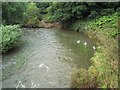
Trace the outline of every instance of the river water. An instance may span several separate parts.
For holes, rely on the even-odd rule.
[[[95,48],[93,48],[95,45],[94,41],[90,39],[82,33],[75,32],[67,30],[53,29],[37,28],[33,29],[27,28],[23,28],[23,34],[15,48],[11,50],[6,54],[3,54],[2,67],[2,87],[5,88],[63,88],[67,87],[70,88],[71,82],[71,78],[70,76],[74,69],[75,68],[79,68],[83,67],[84,68],[88,68],[90,65],[90,59],[93,55]]]

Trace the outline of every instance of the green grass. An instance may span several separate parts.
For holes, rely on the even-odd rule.
[[[92,65],[86,70],[87,69],[82,69],[74,70],[72,76],[72,87],[78,87],[76,88],[83,87],[91,87],[108,88],[117,88],[118,86],[118,59],[119,61],[118,54],[118,41],[116,39],[119,33],[118,30],[118,13],[114,13],[114,14],[107,16],[103,16],[95,20],[83,21],[78,21],[75,23],[73,23],[73,27],[76,23],[77,24],[76,26],[80,24],[85,31],[85,35],[86,33],[89,37],[97,39],[96,40],[96,42],[98,46],[96,51],[91,59]],[[80,32],[80,29],[79,30]]]

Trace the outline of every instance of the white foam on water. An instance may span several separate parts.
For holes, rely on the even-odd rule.
[[[43,63],[39,65],[39,68],[41,68],[44,64]]]
[[[18,83],[16,87],[17,88],[19,88],[21,85],[22,88],[26,88],[25,87],[20,80],[19,82],[18,80]]]
[[[41,68],[42,66],[46,66],[45,67],[48,73],[49,67],[48,66],[42,63],[43,64],[41,64],[37,67]]]
[[[40,86],[40,84],[36,84],[38,85],[34,84],[34,82],[31,82],[31,88],[40,88],[37,86]]]
[[[52,81],[48,82],[51,84],[57,84],[54,82],[50,82]]]
[[[45,65],[47,70],[48,73],[49,67]]]

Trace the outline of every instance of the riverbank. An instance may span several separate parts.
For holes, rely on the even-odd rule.
[[[91,38],[95,39],[96,41],[97,46],[96,51],[91,59],[91,65],[88,69],[82,68],[74,70],[73,71],[72,76],[71,74],[72,80],[71,87],[79,88],[83,87],[84,88],[93,88],[97,87],[104,88],[117,88],[118,86],[118,45],[117,39],[118,35],[117,24],[117,13],[114,14],[109,16],[102,17],[98,19],[94,20],[89,20],[79,21],[79,20],[72,23],[71,24],[69,28],[71,28],[76,31],[80,31],[79,32],[82,30],[85,34]],[[41,46],[41,43],[38,44],[38,42],[35,43],[34,41],[40,41],[44,44],[45,42],[48,43],[47,46],[51,45],[51,47],[58,42],[54,41],[52,42],[48,42],[52,39],[47,37],[52,37],[52,34],[53,36],[52,30],[44,30],[42,31],[32,30],[32,32],[30,32],[29,31],[28,36],[31,35],[30,37],[31,37],[35,36],[35,40],[32,40],[33,43],[30,43],[30,42],[31,40],[30,38],[26,37],[27,42],[26,47],[30,44],[30,48],[31,47],[35,45]],[[68,41],[67,43],[68,38],[63,39],[63,41],[62,40],[61,38],[65,35],[63,31],[63,36],[59,35],[59,33],[57,33],[56,37],[60,37],[56,39],[54,35],[53,40],[58,40],[60,39],[63,43],[64,40],[66,40],[65,44],[68,46],[74,45],[72,44],[74,43],[68,44]],[[5,77],[11,76],[11,73],[13,71],[16,71],[14,70],[9,70],[7,69],[3,71],[6,76]],[[17,63],[21,62],[21,59],[23,59],[23,61],[26,61],[22,58],[20,57],[20,59],[20,60],[9,65],[16,64],[14,65],[18,67]],[[76,49],[77,48],[75,52],[76,57],[80,55],[79,52],[80,51],[76,52],[77,51],[79,47],[76,46]],[[72,40],[74,35],[70,34],[71,38],[68,40]],[[65,50],[70,50],[70,51],[67,51],[67,53],[71,52],[71,50],[71,48]],[[39,35],[38,32],[42,33],[46,35]],[[30,61],[37,60],[39,61],[38,57],[37,59],[34,59],[34,58]],[[44,39],[47,38],[49,40],[45,41],[44,43]],[[86,64],[85,60],[82,59],[84,64]],[[51,36],[48,36],[50,35],[45,33],[48,32],[50,33]],[[59,56],[58,56],[58,60],[60,59],[61,61],[61,57]],[[7,81],[2,85],[7,85]],[[22,50],[24,51],[30,50],[29,49],[29,48],[27,50],[25,49]],[[38,50],[39,54],[36,55],[41,55],[41,54]],[[14,60],[18,60],[15,58],[18,58],[19,59],[18,57],[14,58]],[[103,23],[103,18],[106,21],[104,22]],[[25,56],[22,55],[22,56],[26,59]],[[81,57],[78,57],[78,61],[80,58]],[[69,58],[67,58],[68,62],[69,60]],[[26,55],[26,52],[23,54]],[[16,79],[15,82],[18,82]],[[74,40],[72,41],[76,41],[78,40]],[[58,55],[58,51],[56,54]],[[31,62],[29,62],[30,64],[31,66]],[[31,73],[29,76],[31,77]],[[3,79],[7,79],[3,77]],[[53,45],[49,44],[52,43]],[[8,72],[8,71],[12,71],[11,72]],[[41,38],[42,38],[43,38],[42,41]],[[37,46],[33,47],[36,48],[36,47]],[[60,49],[61,51],[62,49],[62,48]],[[22,51],[20,52],[24,53]],[[21,54],[18,55],[21,56],[21,55]],[[9,83],[11,81],[10,79]],[[25,83],[26,85],[28,84],[26,83]],[[82,46],[81,49],[83,48]],[[50,49],[49,47],[48,50]],[[71,56],[73,55],[68,55]],[[14,68],[16,67],[11,67]],[[13,82],[12,85],[14,82],[13,80]],[[11,86],[10,83],[9,85]],[[57,49],[59,50],[59,48]],[[53,51],[52,49],[51,51]],[[36,56],[34,57],[36,58]],[[46,58],[48,58],[47,56]],[[66,58],[64,59],[66,60]],[[7,60],[9,60],[8,58]],[[6,61],[5,59],[4,61]],[[9,69],[11,69],[10,67]],[[6,70],[7,72],[6,74]],[[37,37],[37,40],[36,39]],[[46,54],[45,55],[46,57]],[[31,59],[31,56],[30,57]],[[26,76],[26,73],[25,74]],[[14,76],[13,77],[14,79]],[[22,82],[22,79],[21,80]]]
[[[61,25],[57,22],[55,22],[51,23],[44,20],[43,20],[39,21],[40,22],[36,25],[28,24],[19,25],[23,28],[61,28]]]
[[[91,59],[92,65],[87,69],[78,69],[73,71],[72,78],[72,87],[79,88],[81,87],[86,88],[93,88],[97,87],[104,88],[118,88],[118,59],[119,61],[118,54],[118,39],[117,39],[119,32],[118,34],[117,25],[118,15],[116,12],[115,14],[107,16],[104,16],[95,20],[88,20],[80,21],[76,21],[70,25],[72,29],[76,31],[80,31],[82,29],[85,33],[87,35],[91,38],[95,39],[96,41],[97,46],[98,46],[96,51]]]

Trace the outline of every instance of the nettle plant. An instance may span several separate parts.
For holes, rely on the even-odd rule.
[[[9,25],[5,26],[1,25],[0,28],[2,29],[0,29],[2,33],[2,39],[0,43],[1,47],[0,45],[0,50],[3,54],[4,53],[11,49],[12,47],[13,49],[13,47],[17,42],[19,37],[21,36],[22,32],[18,25]]]

